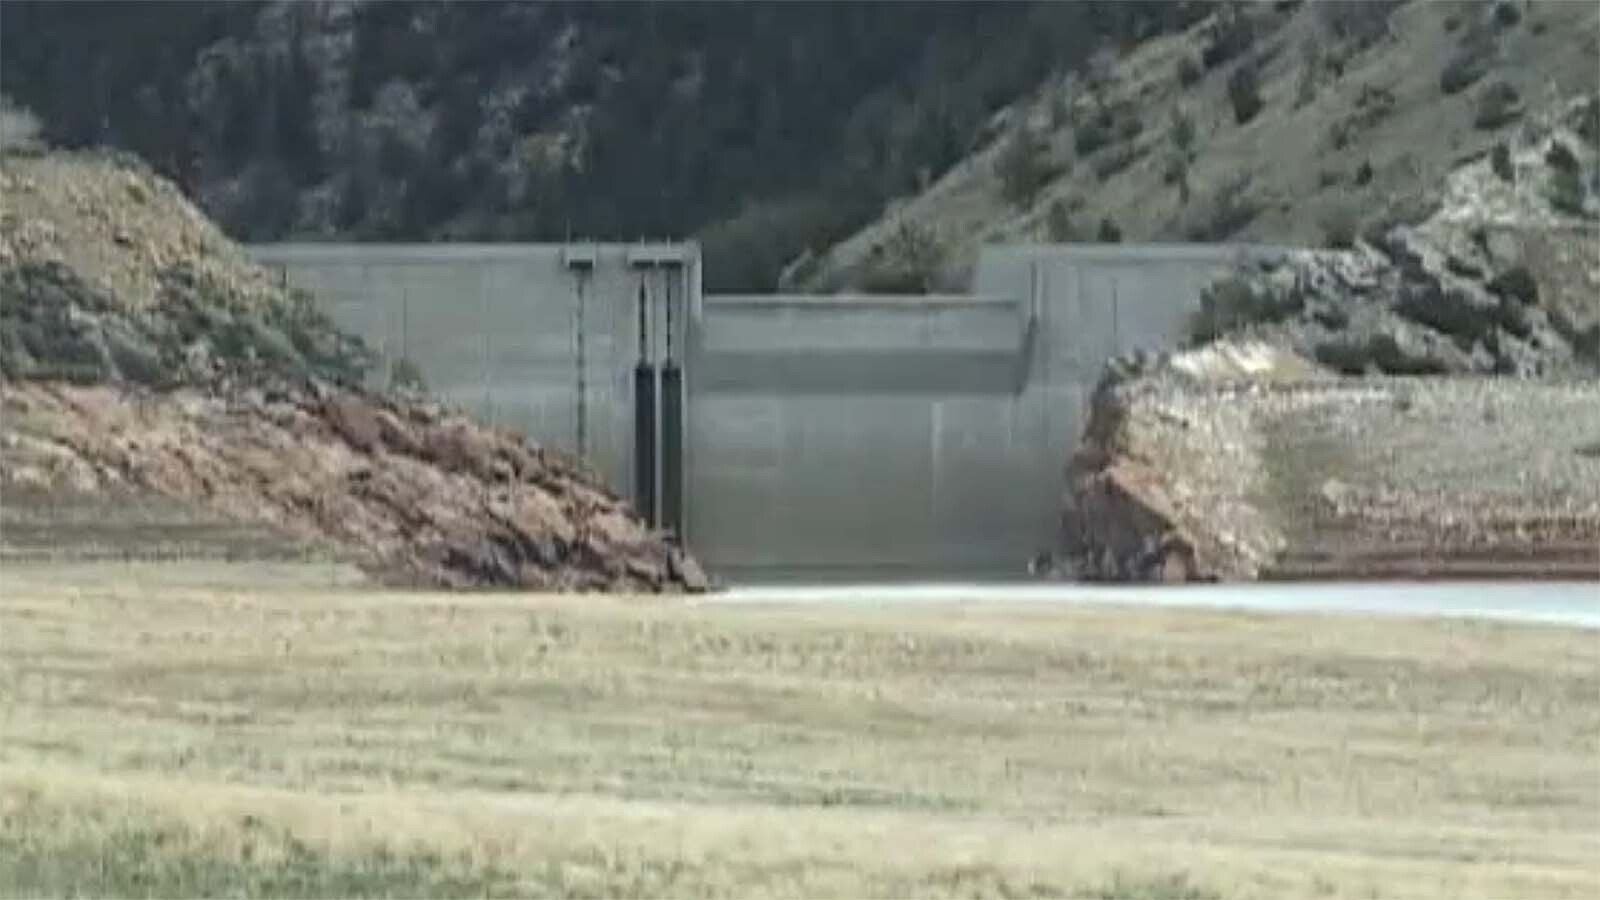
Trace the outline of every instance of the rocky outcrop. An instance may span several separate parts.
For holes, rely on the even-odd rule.
[[[1416,221],[1374,229],[1344,251],[1298,251],[1244,265],[1208,288],[1192,325],[1196,348],[1172,356],[1115,361],[1095,394],[1085,435],[1069,467],[1064,539],[1076,572],[1085,577],[1128,581],[1243,580],[1265,577],[1453,574],[1600,575],[1600,200],[1600,97],[1574,102],[1452,174],[1436,205]]]
[[[1511,139],[1484,158],[1466,162],[1451,175],[1436,206],[1421,221],[1375,227],[1348,250],[1296,251],[1243,266],[1206,290],[1193,329],[1199,342],[1232,333],[1287,347],[1342,374],[1490,374],[1523,377],[1592,377],[1600,373],[1600,133],[1600,96],[1576,102]]]
[[[1268,565],[1284,541],[1279,529],[1248,502],[1260,449],[1244,402],[1204,402],[1212,389],[1225,396],[1241,389],[1320,379],[1326,374],[1303,358],[1263,343],[1220,343],[1188,353],[1158,356],[1138,355],[1114,360],[1094,392],[1083,440],[1069,463],[1065,532],[1067,557],[1075,574],[1095,580],[1175,582],[1251,578]]]
[[[665,535],[651,531],[579,461],[535,446],[518,434],[483,426],[420,395],[377,396],[355,386],[368,357],[359,341],[339,333],[306,302],[273,284],[172,189],[137,166],[104,157],[44,157],[4,160],[5,213],[0,223],[0,339],[5,343],[0,385],[0,488],[7,502],[46,508],[80,498],[157,497],[194,507],[197,521],[222,520],[266,526],[291,543],[331,548],[382,583],[419,586],[631,591],[704,590],[708,581],[696,562]],[[37,532],[50,517],[33,516],[29,527]]]
[[[1118,365],[1095,393],[1084,442],[1070,463],[1065,542],[1074,573],[1084,578],[1124,581],[1235,581],[1261,578],[1475,576],[1600,578],[1600,381],[1546,382],[1500,378],[1333,378],[1278,347],[1221,342],[1203,350]]]
[[[449,587],[510,586],[555,590],[657,591],[665,587],[706,588],[706,579],[689,556],[640,525],[624,502],[603,489],[579,463],[530,445],[516,434],[485,428],[429,402],[375,398],[324,385],[253,387],[218,393],[184,389],[168,392],[56,383],[13,383],[4,387],[6,434],[4,484],[40,492],[119,493],[144,491],[193,501],[239,520],[264,521],[305,542],[336,545],[374,577],[387,584]]]

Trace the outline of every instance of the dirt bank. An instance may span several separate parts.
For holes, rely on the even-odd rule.
[[[1225,344],[1125,369],[1108,376],[1094,399],[1090,427],[1069,468],[1067,546],[1079,574],[1089,578],[1132,581],[1245,580],[1258,578],[1474,576],[1600,578],[1600,383],[1480,378],[1321,378],[1302,360],[1271,346]]]
[[[5,552],[51,550],[70,557],[84,535],[49,512],[98,505],[108,510],[160,500],[163,520],[189,518],[208,527],[182,529],[186,549],[205,554],[203,530],[267,544],[317,548],[354,561],[383,583],[433,586],[645,591],[705,589],[707,581],[694,561],[664,535],[649,531],[581,462],[537,447],[515,433],[485,427],[419,396],[376,396],[356,386],[371,357],[358,340],[336,331],[308,302],[273,283],[168,184],[129,160],[92,155],[10,156],[0,166],[6,203],[0,222],[0,361],[0,474],[9,536],[21,532],[27,547],[0,540]]]
[[[1348,250],[1304,250],[1240,267],[1208,288],[1193,322],[1194,347],[1172,356],[1114,361],[1094,398],[1085,435],[1069,466],[1064,543],[1078,575],[1110,580],[1236,580],[1269,577],[1600,576],[1600,192],[1600,98],[1568,103],[1519,131],[1486,157],[1466,160],[1445,180],[1425,216],[1367,232]]]

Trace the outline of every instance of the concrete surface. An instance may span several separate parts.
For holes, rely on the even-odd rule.
[[[1086,400],[1107,358],[1130,349],[1167,347],[1182,335],[1203,283],[1238,254],[1275,251],[1217,246],[1045,245],[990,248],[981,257],[972,297],[701,296],[697,247],[654,245],[286,245],[255,247],[254,256],[317,298],[341,325],[378,345],[387,369],[403,358],[419,368],[430,389],[490,422],[520,429],[537,441],[587,456],[615,487],[635,498],[635,364],[681,360],[687,376],[682,454],[655,453],[657,484],[668,476],[658,460],[681,458],[685,500],[679,531],[706,567],[730,580],[767,576],[907,578],[937,573],[979,576],[1022,573],[1033,554],[1055,546],[1064,463],[1077,437]],[[671,441],[656,425],[655,447]]]
[[[651,320],[644,328],[656,341],[648,349],[659,360],[665,353],[666,314],[659,308],[670,297],[679,306],[698,294],[698,248],[692,245],[372,244],[284,244],[252,246],[251,255],[290,284],[308,290],[339,326],[366,339],[380,354],[382,363],[373,374],[373,386],[387,386],[397,363],[406,360],[420,370],[428,390],[488,423],[519,429],[540,443],[586,457],[619,491],[633,493],[633,369],[641,354],[640,291],[648,292]],[[677,349],[683,347],[686,316],[680,313],[672,325]]]
[[[690,544],[709,568],[733,582],[775,577],[830,579],[1023,574],[1032,554],[1055,547],[1065,462],[1077,438],[1090,394],[1109,356],[1138,348],[1163,349],[1181,337],[1204,284],[1235,255],[1273,253],[1273,249],[1187,246],[1043,245],[989,248],[980,260],[972,297],[707,297],[695,330],[691,363]]]

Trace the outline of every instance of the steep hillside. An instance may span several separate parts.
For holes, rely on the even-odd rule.
[[[1501,378],[1328,378],[1291,353],[1263,344],[1230,341],[1113,371],[1097,392],[1082,444],[1070,463],[1063,550],[1076,577],[1124,581],[1234,581],[1274,578],[1518,577],[1600,578],[1600,384],[1592,380],[1561,383]]]
[[[886,198],[917,189],[971,151],[983,121],[1051,73],[1079,65],[1097,45],[1130,43],[1191,22],[1208,11],[1205,2],[855,3],[341,2],[69,3],[11,0],[0,7],[0,86],[44,121],[47,137],[68,148],[103,143],[134,151],[176,182],[236,239],[318,238],[558,240],[573,234],[594,238],[703,237],[712,288],[770,289],[782,264],[807,247],[824,248],[877,216]]]
[[[288,293],[257,268],[174,188],[135,162],[89,154],[0,156],[0,364],[0,556],[291,555],[310,547],[356,563],[382,582],[440,586],[643,591],[705,588],[697,565],[665,536],[651,532],[579,462],[534,446],[517,434],[486,428],[420,397],[376,397],[354,387],[368,357],[359,341],[340,334],[301,297]]]
[[[1600,49],[1600,7],[1586,3],[1297,3],[1215,4],[1209,17],[1181,33],[1153,37],[1122,54],[1103,52],[1083,71],[1050,82],[991,122],[991,142],[925,190],[890,203],[884,217],[826,252],[796,260],[784,277],[790,288],[959,286],[983,243],[997,241],[1250,241],[1314,246],[1347,245],[1366,227],[1424,218],[1444,175],[1463,160],[1485,154],[1517,130],[1526,117],[1594,89]]]
[[[1486,157],[1461,164],[1436,192],[1435,209],[1417,224],[1374,223],[1350,249],[1291,250],[1280,257],[1244,265],[1203,291],[1190,335],[1196,343],[1239,332],[1291,349],[1345,374],[1491,374],[1530,377],[1600,376],[1600,195],[1591,196],[1583,186],[1600,179],[1600,98],[1597,94],[1531,119]]]
[[[1599,200],[1581,189],[1600,169],[1600,97],[1588,97],[1531,120],[1485,158],[1464,162],[1437,191],[1437,207],[1421,222],[1368,229],[1353,249],[1292,250],[1278,258],[1244,264],[1208,288],[1192,325],[1196,348],[1159,356],[1141,355],[1113,361],[1090,403],[1088,424],[1068,467],[1062,546],[1074,575],[1115,580],[1245,580],[1269,577],[1600,577],[1600,245]]]

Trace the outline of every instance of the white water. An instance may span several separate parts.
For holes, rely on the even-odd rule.
[[[1218,608],[1285,613],[1328,613],[1488,619],[1544,623],[1600,629],[1600,582],[1494,582],[1379,583],[1375,582],[1168,586],[1120,586],[1059,583],[931,583],[909,584],[745,585],[705,597],[702,602],[717,604],[797,604],[834,603],[864,605],[916,603],[1018,603],[1130,605],[1181,608]]]

